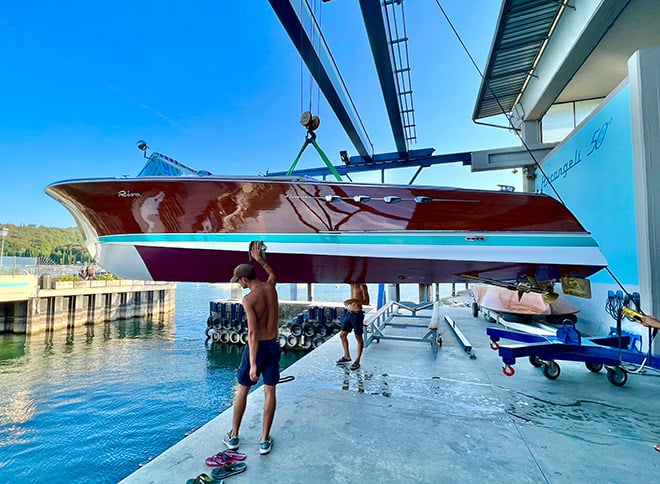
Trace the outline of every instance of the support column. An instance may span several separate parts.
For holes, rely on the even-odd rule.
[[[388,302],[394,301],[398,301],[397,302],[401,300],[400,289],[400,285],[398,284],[391,284],[388,288]]]
[[[522,137],[528,146],[535,146],[542,143],[541,129],[540,120],[530,120],[522,123],[521,131]],[[524,192],[535,192],[535,181],[537,174],[536,165],[530,165],[519,171],[522,173],[523,181],[522,188]],[[537,162],[541,163],[543,161],[537,159]]]
[[[660,197],[658,193],[660,185],[660,99],[657,94],[660,90],[660,46],[638,51],[630,58],[628,64],[631,106],[631,120],[633,144],[633,156],[637,233],[639,284],[643,311],[660,318],[660,281],[657,276],[660,272],[660,254],[657,249],[660,243]],[[654,346],[655,354],[660,350],[660,342],[657,338]]]
[[[418,291],[418,300],[421,304],[421,302],[426,302],[430,301],[430,289],[431,285],[429,284],[419,284]]]

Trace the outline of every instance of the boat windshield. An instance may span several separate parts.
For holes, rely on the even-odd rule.
[[[197,171],[173,159],[159,153],[152,153],[148,158],[145,165],[138,175],[138,177],[169,176],[207,176],[211,174],[206,171]]]

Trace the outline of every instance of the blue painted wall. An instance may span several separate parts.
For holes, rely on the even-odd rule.
[[[624,285],[639,285],[633,173],[633,154],[630,105],[630,89],[627,85],[602,107],[582,123],[576,131],[559,145],[542,166],[546,174],[564,202],[586,229],[593,234],[609,264],[609,268]],[[547,180],[539,172],[535,182],[537,190],[550,195],[555,195]],[[605,269],[590,278],[593,283],[615,283]]]

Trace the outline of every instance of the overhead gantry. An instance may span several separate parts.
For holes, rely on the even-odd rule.
[[[409,149],[409,143],[416,140],[416,129],[412,96],[412,91],[403,0],[359,0],[360,7],[396,148],[396,152],[374,154],[372,144],[331,53],[319,24],[307,0],[269,0],[272,7],[359,155],[349,156],[346,150],[339,154],[344,165],[334,165],[334,170],[324,167],[283,172],[268,172],[272,176],[294,175],[325,176],[337,172],[342,175],[360,171],[369,171],[408,167],[418,167],[409,183],[412,184],[423,168],[438,164],[461,162],[465,165],[471,165],[474,171],[493,169],[512,168],[535,164],[528,152],[519,147],[493,150],[434,155],[435,148]],[[537,159],[544,157],[554,145],[535,146],[531,149]]]
[[[342,175],[352,172],[380,170],[405,167],[418,167],[417,175],[422,168],[441,163],[462,162],[469,165],[471,158],[469,153],[433,156],[434,148],[410,150],[408,145],[416,136],[406,37],[393,38],[393,32],[403,31],[403,6],[401,0],[386,0],[382,6],[380,0],[360,0],[360,5],[397,152],[374,154],[372,145],[342,78],[314,14],[306,0],[268,0],[343,128],[359,154],[350,158],[346,152],[341,153],[343,164],[334,167]],[[294,171],[298,175],[322,176],[332,174],[327,167]],[[276,177],[286,173],[268,173]]]

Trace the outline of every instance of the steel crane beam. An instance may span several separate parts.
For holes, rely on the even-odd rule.
[[[456,153],[441,155],[433,155],[433,148],[413,150],[406,153],[405,157],[399,156],[397,152],[393,153],[376,154],[368,162],[358,156],[354,156],[347,159],[343,165],[334,165],[335,170],[341,175],[351,174],[349,173],[380,170],[387,169],[413,167],[423,168],[438,164],[461,162],[464,166],[471,164],[472,158],[472,152],[466,152]],[[318,168],[296,170],[293,174],[296,176],[324,176],[333,174],[327,167],[320,167]],[[286,172],[269,172],[266,176],[283,176],[287,174]]]
[[[270,4],[284,27],[335,114],[360,156],[367,160],[371,159],[372,153],[370,142],[346,87],[343,82],[328,46],[314,15],[309,6],[307,0],[269,0]]]
[[[386,29],[381,6],[381,0],[360,0],[360,5],[373,57],[392,131],[397,151],[402,157],[407,151],[407,144],[400,112],[400,107],[391,59],[388,47],[389,43],[386,33]]]

